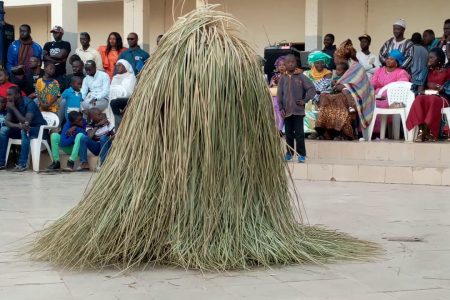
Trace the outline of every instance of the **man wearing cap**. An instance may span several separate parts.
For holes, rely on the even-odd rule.
[[[370,80],[374,73],[375,73],[376,69],[380,67],[380,63],[377,55],[376,55],[369,50],[371,42],[371,37],[366,34],[359,37],[361,51],[358,51],[356,56],[360,64],[364,67],[369,78]]]
[[[399,50],[403,55],[405,59],[401,67],[407,71],[410,72],[411,63],[413,58],[414,50],[413,44],[411,40],[405,38],[404,35],[406,27],[406,22],[402,19],[398,19],[393,25],[393,33],[394,37],[390,38],[381,48],[379,58],[381,63],[385,66],[385,62],[388,57],[390,52],[395,49]]]
[[[23,66],[24,71],[27,72],[30,70],[30,64],[29,62],[31,57],[42,57],[42,49],[40,45],[33,41],[31,35],[31,27],[26,24],[22,24],[19,29],[19,40],[14,41],[8,48],[6,68],[9,73],[11,73],[11,68],[15,67],[19,65]]]
[[[44,55],[44,63],[51,62],[55,64],[55,78],[58,82],[62,82],[63,76],[66,75],[66,62],[69,55],[71,51],[71,46],[69,42],[61,40],[64,34],[64,29],[60,26],[54,26],[50,32],[53,34],[54,42],[49,42],[45,44],[43,49]]]

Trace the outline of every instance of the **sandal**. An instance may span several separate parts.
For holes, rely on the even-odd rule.
[[[425,141],[425,133],[424,135],[423,131],[420,131],[415,140],[416,143],[423,142]]]

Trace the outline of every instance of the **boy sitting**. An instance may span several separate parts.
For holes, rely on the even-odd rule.
[[[114,125],[109,122],[105,114],[98,108],[95,107],[88,110],[88,114],[91,121],[86,128],[87,134],[86,136],[82,136],[80,142],[80,170],[89,170],[89,167],[87,155],[88,148],[94,155],[100,156],[100,166],[106,158],[108,152],[111,145],[111,142],[114,137]]]
[[[70,154],[70,157],[68,161],[66,170],[70,171],[74,171],[74,165],[78,158],[80,146],[80,142],[82,137],[86,135],[86,121],[82,118],[82,114],[77,111],[71,111],[68,115],[68,122],[66,122],[62,130],[61,134],[57,133],[51,133],[51,147],[52,151],[53,163],[46,169],[51,170],[60,170],[60,163],[59,148],[61,148],[66,154]]]

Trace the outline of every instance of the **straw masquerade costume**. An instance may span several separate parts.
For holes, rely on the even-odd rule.
[[[206,6],[180,18],[163,38],[158,49],[145,66],[108,157],[92,187],[79,204],[39,235],[31,251],[34,257],[66,267],[83,268],[99,268],[113,265],[123,269],[148,263],[170,264],[190,268],[209,270],[241,269],[257,265],[264,265],[327,261],[338,259],[362,259],[371,256],[378,247],[334,231],[302,224],[301,213],[292,203],[287,172],[274,119],[268,88],[253,51],[249,45],[235,34],[236,20],[226,13],[214,11],[214,6]]]

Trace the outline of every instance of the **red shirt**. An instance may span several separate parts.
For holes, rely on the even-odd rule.
[[[17,85],[12,83],[8,81],[8,82],[4,83],[6,84],[0,85],[0,97],[5,98],[6,100],[7,95],[7,91],[10,87],[17,86]],[[24,92],[23,91],[21,92],[22,96],[26,96]]]

